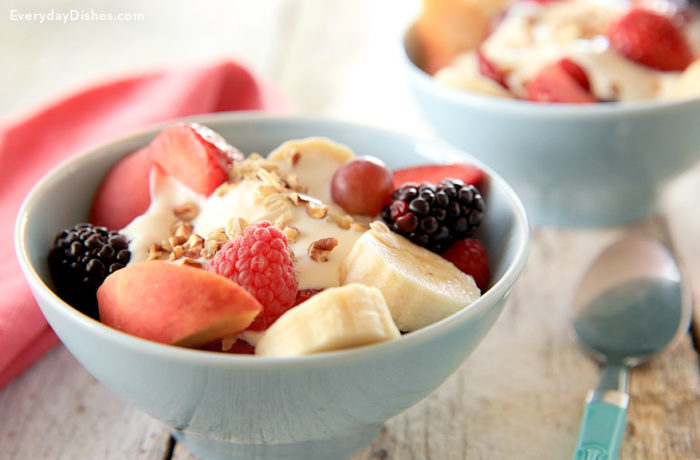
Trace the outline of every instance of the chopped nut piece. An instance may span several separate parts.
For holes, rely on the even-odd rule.
[[[179,221],[172,227],[172,232],[174,236],[182,236],[186,238],[189,238],[193,231],[193,225],[188,222],[183,221]]]
[[[196,251],[200,251],[204,246],[204,239],[200,235],[196,234],[192,234],[186,242],[185,245],[188,250]]]
[[[308,246],[307,252],[311,259],[317,262],[327,262],[329,253],[338,245],[338,241],[335,237],[330,237],[314,241]]]
[[[200,250],[186,249],[182,252],[183,257],[186,258],[190,258],[194,259],[199,257],[200,255]]]
[[[205,258],[205,259],[209,259],[213,258],[215,254],[220,248],[223,244],[223,242],[211,239],[205,241],[204,247],[201,252],[201,256]]]
[[[301,153],[295,149],[290,150],[290,162],[292,167],[296,166],[296,165],[299,161],[301,157]]]
[[[199,209],[196,203],[192,202],[189,202],[176,206],[174,210],[175,215],[180,219],[185,221],[189,221],[195,218],[199,214]]]
[[[307,203],[306,210],[307,214],[312,218],[317,219],[321,219],[325,218],[328,212],[328,205],[316,206],[312,206]]]
[[[291,226],[288,226],[284,227],[283,232],[287,238],[289,243],[291,244],[295,243],[297,238],[299,234],[299,230],[295,227]]]
[[[309,203],[309,201],[306,196],[300,194],[295,192],[293,192],[288,195],[288,197],[293,204],[296,205],[304,204]]]
[[[184,252],[184,248],[181,246],[177,246],[175,247],[174,247],[172,252],[170,253],[169,260],[172,261],[179,259],[183,256]]]
[[[329,222],[333,223],[342,229],[346,230],[350,229],[353,222],[353,218],[349,215],[343,215],[343,216],[332,213],[330,213],[328,217]]]
[[[159,243],[157,243],[160,250],[170,253],[172,251],[173,247],[169,241],[167,240],[163,240]]]
[[[187,241],[187,238],[183,236],[173,236],[168,239],[168,242],[172,247],[174,249]]]
[[[181,261],[182,265],[193,266],[191,267],[198,268],[203,268],[204,266],[202,263],[189,257],[190,256],[185,256]]]
[[[160,258],[166,255],[169,251],[164,250],[161,244],[157,243],[153,243],[149,248],[149,253],[147,257],[147,260],[155,260]]]

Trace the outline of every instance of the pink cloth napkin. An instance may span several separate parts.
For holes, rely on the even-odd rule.
[[[268,110],[280,112],[287,108],[279,93],[236,63],[227,61],[193,68],[167,70],[122,79],[92,87],[54,103],[31,115],[0,127],[0,237],[0,367],[0,389],[26,369],[58,342],[35,302],[20,270],[13,247],[14,222],[22,201],[36,182],[53,166],[80,150],[141,126],[174,118],[202,113],[237,110]]]

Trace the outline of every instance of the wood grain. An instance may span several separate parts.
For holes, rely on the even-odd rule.
[[[0,60],[15,64],[0,76],[0,114],[21,114],[47,97],[94,80],[132,69],[230,56],[241,58],[282,89],[297,112],[355,121],[412,134],[432,135],[409,92],[402,73],[398,46],[401,31],[421,1],[267,0],[263,8],[259,2],[212,0],[205,9],[187,9],[184,2],[145,2],[125,0],[118,4],[121,11],[143,11],[148,19],[142,24],[73,24],[69,26],[9,23],[6,17],[0,20]],[[599,229],[561,230],[549,228],[534,228],[529,261],[503,313],[483,343],[438,390],[412,408],[388,421],[380,435],[351,460],[408,459],[518,459],[557,460],[570,458],[581,417],[586,392],[597,384],[598,366],[579,351],[567,331],[567,310],[579,278],[599,251],[628,230],[642,231],[668,238],[676,250],[696,299],[700,299],[700,218],[695,197],[700,196],[700,165],[672,184],[666,194],[661,215],[634,226]],[[61,345],[0,393],[0,459],[194,459],[184,447],[172,444],[163,424],[128,406],[88,375]],[[671,351],[632,372],[629,422],[620,460],[686,460],[700,457],[700,396],[698,358],[688,334]],[[114,8],[113,3],[82,0],[36,0],[33,8]],[[10,0],[7,7],[22,8],[23,1]]]
[[[82,367],[63,346],[59,346],[18,379],[14,381],[0,393],[0,459],[55,459],[68,460],[97,458],[114,460],[128,458],[148,460],[160,460],[165,456],[168,446],[169,434],[164,426],[143,413],[127,405],[86,372]]]

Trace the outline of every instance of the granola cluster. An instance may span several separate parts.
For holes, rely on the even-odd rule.
[[[295,207],[304,207],[307,215],[314,219],[325,220],[336,225],[343,230],[362,232],[368,230],[368,225],[355,221],[351,215],[331,213],[328,206],[307,195],[307,188],[300,184],[297,174],[291,173],[280,173],[277,165],[257,154],[252,154],[243,161],[234,163],[229,174],[229,180],[220,186],[214,193],[218,196],[224,196],[239,185],[243,179],[259,181],[253,197],[254,202],[275,215],[272,224],[281,229],[291,245],[298,240],[300,232],[293,224]],[[189,202],[176,207],[173,212],[179,220],[171,229],[171,235],[168,239],[152,244],[149,249],[148,260],[158,259],[172,261],[202,268],[206,266],[223,244],[236,238],[249,226],[255,223],[240,217],[231,217],[224,227],[214,228],[206,237],[194,233],[191,221],[199,215],[197,203]],[[337,238],[329,237],[313,241],[306,250],[312,260],[320,263],[328,261],[328,255],[338,244]],[[291,149],[285,153],[285,158],[293,168],[302,156],[298,151]]]

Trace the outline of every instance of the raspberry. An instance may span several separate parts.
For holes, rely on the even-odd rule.
[[[443,257],[451,262],[463,272],[473,277],[478,287],[484,292],[488,286],[490,279],[490,270],[487,252],[482,243],[477,239],[467,238],[457,241],[442,254]]]
[[[108,275],[122,268],[129,262],[131,256],[127,239],[116,231],[111,231],[105,228],[87,223],[81,223],[71,228],[62,230],[55,238],[54,243],[48,254],[48,265],[59,296],[78,310],[94,318],[99,320],[96,291]]]
[[[483,216],[485,205],[483,198],[476,187],[455,179],[446,179],[437,184],[408,182],[393,192],[394,201],[383,210],[381,216],[391,230],[406,237],[414,243],[437,253],[443,252],[456,240],[470,236],[475,228],[479,226]]]
[[[297,290],[297,283],[291,257],[287,249],[288,242],[286,236],[268,221],[261,221],[245,229],[242,234],[226,244],[217,252],[207,270],[223,276],[243,287],[262,304],[263,309],[250,326],[250,330],[265,330],[280,316],[295,304]]]
[[[670,18],[642,8],[634,8],[611,25],[607,34],[611,47],[629,59],[643,65],[662,71],[683,71],[693,60],[693,52],[691,47],[680,29],[675,26]]]

